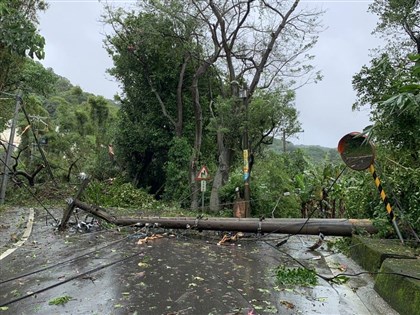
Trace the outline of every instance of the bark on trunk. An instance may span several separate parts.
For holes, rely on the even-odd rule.
[[[216,211],[220,210],[220,202],[219,189],[225,184],[228,179],[229,175],[230,161],[232,152],[224,145],[224,134],[219,131],[217,135],[217,139],[219,154],[219,161],[217,170],[213,180],[210,199],[210,211],[216,212]]]
[[[203,125],[202,107],[200,101],[200,95],[198,85],[200,79],[207,71],[212,64],[216,61],[219,54],[219,50],[217,48],[214,53],[206,60],[200,65],[195,74],[192,81],[191,88],[194,104],[194,111],[196,124],[195,125],[195,135],[193,153],[191,157],[190,168],[190,176],[191,198],[191,209],[198,209],[199,203],[198,182],[194,180],[199,169],[200,165],[198,165],[201,152]]]
[[[191,168],[190,177],[190,181],[191,197],[191,201],[190,206],[191,210],[197,210],[199,207],[199,194],[198,183],[195,179],[195,175],[196,171],[194,170],[197,169],[193,167]]]

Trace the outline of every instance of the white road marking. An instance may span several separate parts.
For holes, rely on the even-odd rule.
[[[6,257],[12,253],[21,246],[22,246],[29,237],[32,231],[33,224],[34,218],[34,209],[30,207],[29,212],[29,216],[27,225],[24,233],[21,239],[16,243],[15,243],[13,248],[10,248],[0,255],[0,260],[4,259]]]

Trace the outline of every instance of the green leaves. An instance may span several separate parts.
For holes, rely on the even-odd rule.
[[[340,275],[338,276],[337,276],[330,281],[339,285],[344,284],[348,282],[350,278],[346,276]]]
[[[304,286],[314,286],[318,283],[316,274],[315,270],[305,268],[301,267],[295,268],[288,268],[280,264],[275,271],[276,273],[276,280],[279,284],[283,285]]]
[[[49,301],[48,305],[63,305],[67,303],[74,298],[70,297],[72,296],[64,295],[66,296],[61,296],[53,299]]]
[[[359,107],[364,104],[370,104],[373,125],[369,131],[369,139],[376,141],[377,159],[384,169],[383,173],[386,177],[387,188],[394,187],[388,194],[395,194],[398,201],[394,202],[394,206],[401,205],[401,215],[412,224],[416,230],[420,230],[419,213],[420,201],[417,197],[417,190],[418,174],[417,170],[420,166],[420,136],[418,131],[420,127],[420,54],[410,54],[405,58],[400,57],[404,52],[403,43],[399,42],[399,46],[396,53],[390,50],[379,57],[372,59],[370,67],[363,67],[361,71],[353,77],[353,85],[358,94],[358,101],[354,107]],[[386,213],[376,196],[368,198],[362,194],[368,194],[369,187],[365,185],[352,187],[353,195],[349,195],[347,211],[355,213],[355,209],[365,209],[366,213],[379,219],[386,219]],[[382,32],[394,25],[393,34],[404,21],[400,17],[413,17],[405,8],[413,3],[393,1],[387,4],[381,1],[375,1],[374,6],[383,3],[384,7],[376,7],[374,12],[385,14],[384,8],[388,10],[382,25]],[[410,52],[415,51],[418,43],[409,42]],[[390,225],[386,223],[380,230],[386,235]],[[414,10],[419,12],[419,4],[416,3]],[[407,25],[407,30],[415,25]],[[415,20],[419,21],[418,13]],[[400,30],[400,35],[405,31]]]
[[[39,59],[43,59],[44,53],[45,40],[38,32],[35,21],[31,20],[24,12],[23,8],[7,7],[3,4],[1,9],[3,12],[0,22],[0,46],[2,46],[9,50],[9,52],[22,56],[29,56],[33,59],[35,55]]]

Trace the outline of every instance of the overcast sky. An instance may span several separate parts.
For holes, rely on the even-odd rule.
[[[306,86],[297,91],[296,106],[300,114],[300,119],[304,132],[299,135],[299,139],[294,138],[289,140],[297,144],[320,145],[334,148],[342,136],[349,132],[360,131],[369,124],[368,108],[361,112],[352,112],[351,107],[355,100],[355,94],[351,84],[352,76],[360,70],[363,65],[370,63],[369,50],[378,46],[379,42],[371,33],[377,23],[377,17],[366,12],[370,1],[321,1],[302,0],[305,4],[323,7],[326,11],[323,17],[323,25],[328,28],[320,34],[319,40],[312,52],[316,57],[314,64],[322,73],[324,77],[320,83]],[[70,0],[49,0],[50,8],[40,16],[40,31],[46,40],[46,57],[42,62],[44,66],[53,68],[54,72],[69,79],[72,84],[81,86],[83,90],[112,99],[118,91],[118,83],[104,71],[112,66],[112,61],[103,47],[104,27],[100,21],[100,16],[103,11],[103,4],[93,0],[74,1]],[[113,1],[120,3],[133,3],[133,1]]]

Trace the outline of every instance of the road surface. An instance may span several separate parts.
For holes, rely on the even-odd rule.
[[[156,314],[177,315],[266,314],[335,314],[339,315],[398,314],[381,299],[373,289],[373,279],[368,275],[353,277],[344,284],[333,284],[320,278],[315,287],[283,286],[276,283],[275,270],[278,266],[299,267],[299,263],[314,269],[321,275],[330,277],[341,272],[350,274],[362,271],[352,260],[341,254],[328,251],[325,245],[315,251],[309,251],[308,247],[316,242],[317,236],[292,236],[283,246],[275,247],[286,236],[282,235],[247,235],[236,242],[217,245],[223,235],[215,232],[200,233],[188,230],[167,231],[137,230],[132,228],[101,230],[81,234],[71,229],[61,234],[48,222],[42,209],[35,209],[35,218],[30,236],[19,248],[0,260],[0,314]],[[30,209],[19,208],[0,213],[0,255],[8,249],[13,248],[25,232]],[[137,244],[146,234],[157,232],[164,237],[149,240],[146,244]],[[55,217],[62,217],[59,208]]]

